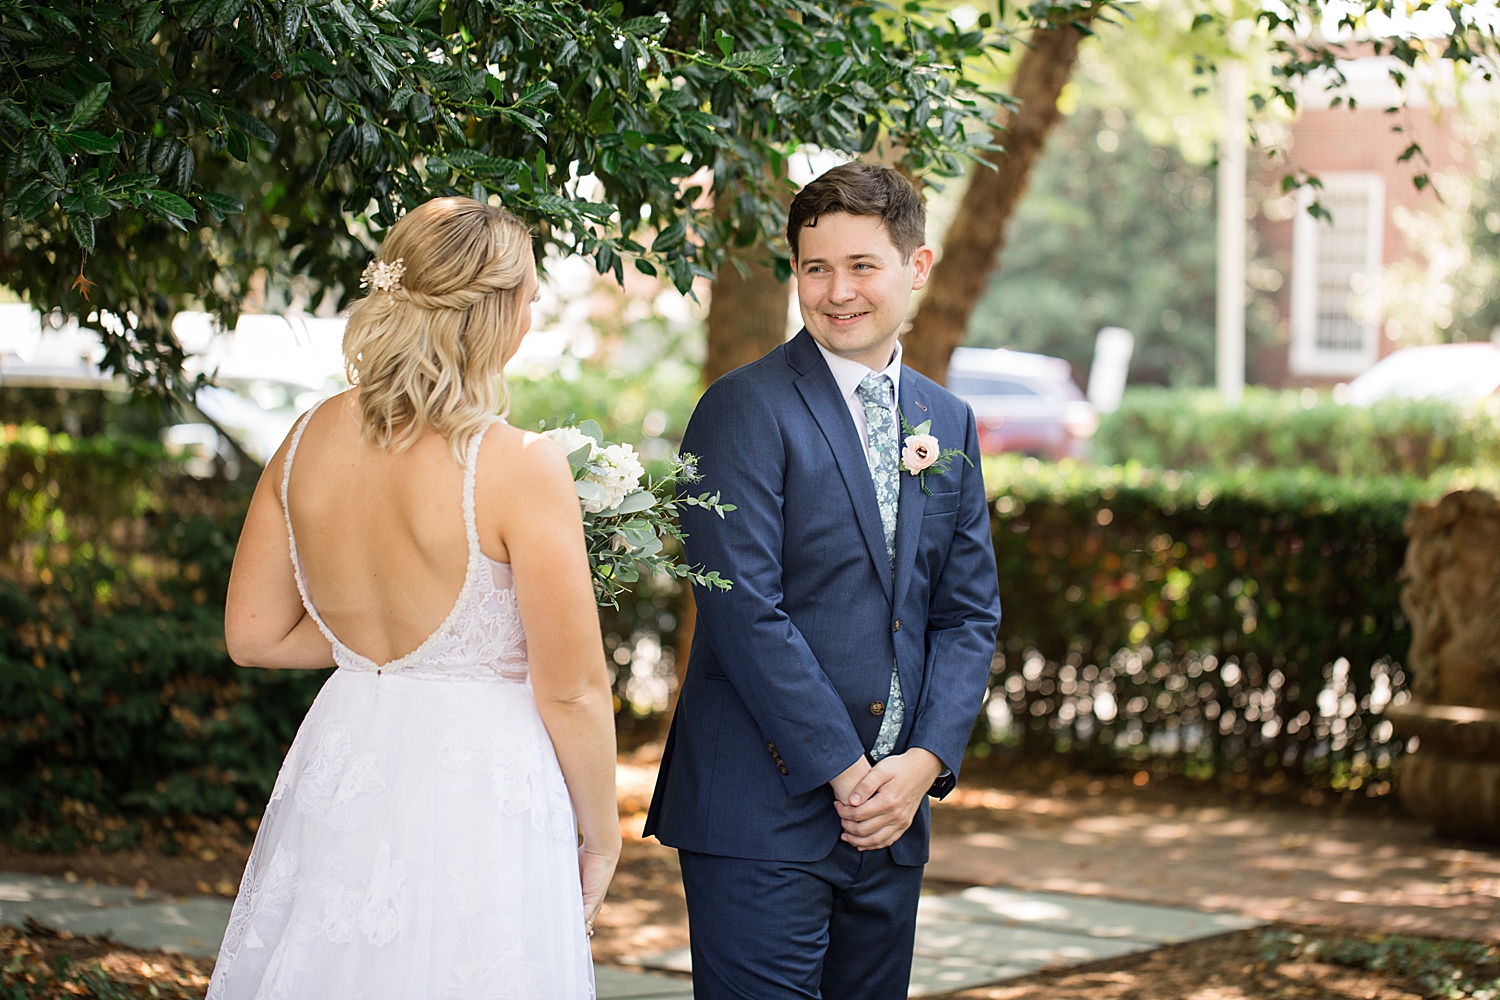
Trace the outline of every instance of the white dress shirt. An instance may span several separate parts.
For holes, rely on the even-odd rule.
[[[853,420],[868,462],[872,461],[869,448],[869,434],[864,402],[858,393],[858,388],[863,379],[873,370],[862,363],[845,358],[830,352],[814,340],[815,344],[830,368]],[[888,376],[891,381],[891,397],[888,402],[900,437],[900,421],[897,405],[901,372],[902,347],[898,339],[890,364],[878,373]]]

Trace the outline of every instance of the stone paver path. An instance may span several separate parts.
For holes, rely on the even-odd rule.
[[[1260,921],[1231,914],[1207,914],[1197,911],[1048,893],[1033,893],[978,887],[955,894],[923,896],[919,908],[910,997],[924,997],[1026,976],[1042,968],[1083,964],[1150,950],[1162,945],[1216,935],[1256,925]],[[692,968],[687,948],[634,959],[642,967],[687,972]]]
[[[0,873],[0,923],[24,928],[28,918],[53,929],[79,935],[104,937],[134,949],[163,951],[198,957],[215,956],[230,915],[231,901],[214,897],[175,899],[148,892],[138,894],[131,889],[39,876]],[[690,1000],[692,992],[689,982],[664,976],[602,967],[596,969],[598,1000]]]
[[[928,879],[1144,901],[1258,918],[1500,942],[1500,849],[1445,841],[1414,820],[1354,815],[1339,817],[1320,810],[1192,808],[1104,799],[1096,803],[979,789],[959,789],[949,818],[971,814],[985,821],[949,821],[933,840]]]
[[[0,873],[0,923],[21,927],[28,917],[53,929],[79,935],[105,937],[137,949],[157,950],[197,957],[213,957],[228,923],[231,902],[213,897],[174,899],[147,892],[139,893],[127,888],[92,884],[48,877]]]

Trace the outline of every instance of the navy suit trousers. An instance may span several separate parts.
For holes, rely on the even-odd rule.
[[[904,1000],[908,992],[922,868],[895,864],[888,849],[861,852],[841,840],[825,859],[809,862],[751,860],[680,851],[679,855],[689,914],[695,1000]]]

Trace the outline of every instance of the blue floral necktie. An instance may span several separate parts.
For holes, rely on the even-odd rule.
[[[899,438],[892,406],[892,380],[885,374],[871,372],[863,378],[857,390],[864,407],[868,430],[868,446],[867,459],[875,488],[888,557],[893,570],[899,494]],[[891,754],[904,721],[904,703],[897,671],[893,662],[889,694],[880,729],[871,756],[877,760]]]

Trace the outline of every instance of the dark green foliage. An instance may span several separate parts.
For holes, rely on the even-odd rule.
[[[1427,486],[1411,479],[1341,480],[1306,471],[1216,477],[1111,468],[1077,470],[993,461],[986,480],[1001,491],[994,505],[994,532],[1002,595],[1001,660],[993,697],[1005,699],[1015,724],[999,737],[1035,750],[1062,750],[1101,759],[1160,760],[1191,774],[1276,771],[1338,788],[1358,788],[1388,774],[1398,749],[1379,713],[1406,685],[1401,663],[1410,637],[1397,600],[1404,552],[1403,519]]]
[[[1239,407],[1227,407],[1218,392],[1169,391],[1145,388],[1127,391],[1119,410],[1103,418],[1093,442],[1093,458],[1104,465],[1134,461],[1149,467],[1181,469],[1317,469],[1330,474],[1365,477],[1388,475],[1427,477],[1443,469],[1500,463],[1500,423],[1493,408],[1465,409],[1441,400],[1414,401],[1388,400],[1367,408],[1336,404],[1329,396],[1250,389]]]
[[[83,837],[108,847],[132,839],[134,828],[111,820],[123,814],[243,816],[260,807],[271,788],[281,758],[324,674],[247,670],[233,667],[223,649],[223,604],[235,539],[252,484],[218,480],[194,481],[176,472],[169,458],[151,438],[68,438],[32,425],[9,425],[0,458],[7,538],[20,578],[0,578],[0,772],[0,827],[22,842],[70,850]]]
[[[593,257],[600,271],[620,275],[627,261],[684,289],[716,267],[726,241],[755,244],[781,224],[785,156],[801,141],[852,153],[889,142],[912,173],[958,174],[978,93],[961,66],[995,40],[994,32],[964,31],[912,4],[825,5],[806,0],[625,3],[394,0],[374,5],[270,0],[176,4],[0,1],[0,146],[7,166],[0,178],[0,279],[38,306],[81,317],[105,310],[106,364],[144,387],[173,388],[183,357],[169,327],[172,312],[199,303],[230,321],[255,271],[310,289],[350,295],[379,233],[405,209],[440,194],[492,195],[536,225],[540,239]],[[710,178],[741,193],[735,205],[716,216],[701,197]]]
[[[1132,382],[1197,385],[1212,381],[1215,319],[1216,221],[1211,170],[1184,160],[1175,148],[1153,147],[1122,112],[1083,109],[1059,124],[1035,168],[1027,192],[1012,220],[1001,264],[970,319],[967,343],[975,346],[1006,347],[1063,357],[1084,373],[1091,362],[1096,334],[1102,326],[1125,326],[1138,338],[1130,372]],[[1249,313],[1251,341],[1270,333],[1253,307]]]
[[[1468,941],[1436,940],[1394,935],[1308,937],[1299,933],[1272,930],[1263,936],[1260,949],[1266,962],[1296,960],[1328,963],[1416,980],[1424,995],[1435,1000],[1491,1000],[1500,995],[1500,954],[1494,946]]]

